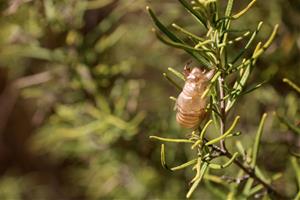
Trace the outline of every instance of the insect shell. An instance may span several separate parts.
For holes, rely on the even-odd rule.
[[[195,128],[205,117],[206,113],[205,109],[207,104],[207,100],[200,98],[207,87],[210,80],[214,74],[214,69],[207,72],[203,71],[195,66],[192,70],[185,68],[184,73],[185,71],[186,81],[182,91],[179,95],[177,99],[176,106],[177,111],[176,118],[177,122],[183,127],[188,128]]]

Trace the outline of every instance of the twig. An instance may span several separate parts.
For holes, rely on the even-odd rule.
[[[223,89],[224,83],[224,79],[221,74],[218,79],[219,85],[219,93],[221,101],[220,102],[220,134],[223,135],[225,131],[225,127],[226,117],[225,108],[224,91],[224,87]],[[225,142],[223,138],[221,141],[220,139],[220,145],[222,150],[226,150]]]
[[[52,73],[50,71],[46,71],[44,72],[43,72],[36,74],[20,78],[14,81],[13,84],[19,89],[21,89],[32,86],[42,84],[42,83],[50,81],[53,77]]]
[[[270,184],[266,182],[256,175],[255,171],[252,169],[245,167],[241,162],[236,159],[234,159],[233,163],[241,169],[252,178],[261,184],[266,188],[268,192],[273,194],[279,198],[280,199],[291,199],[283,195],[273,188]],[[215,151],[219,151],[222,155],[224,155],[229,159],[233,157],[233,156],[227,149],[223,150],[217,146],[215,145],[211,145],[211,146]]]

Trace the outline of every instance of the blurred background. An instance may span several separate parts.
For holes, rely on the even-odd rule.
[[[148,139],[151,134],[168,137],[185,137],[190,131],[180,129],[175,120],[174,102],[169,99],[170,95],[177,96],[179,92],[166,81],[162,75],[170,66],[182,72],[184,64],[192,58],[183,51],[174,49],[159,42],[151,31],[153,25],[145,9],[147,5],[151,6],[165,24],[177,23],[200,35],[204,33],[202,29],[177,1],[129,0],[0,0],[0,185],[0,199],[184,199],[193,173],[191,169],[173,173],[162,168],[160,164],[160,145]],[[283,177],[276,182],[277,189],[292,195],[297,191],[295,176],[288,161],[288,153],[291,149],[296,152],[300,146],[299,137],[291,132],[272,115],[275,111],[285,116],[294,124],[299,123],[299,96],[289,86],[282,82],[282,78],[288,78],[299,84],[300,72],[300,0],[274,0],[272,1],[258,1],[251,11],[234,25],[239,28],[255,28],[258,21],[263,20],[265,25],[258,39],[264,40],[274,24],[280,23],[280,30],[273,44],[259,61],[249,83],[249,87],[264,81],[268,81],[262,88],[241,98],[232,115],[241,114],[240,128],[242,132],[241,139],[247,148],[252,145],[253,137],[263,112],[270,112],[263,137],[263,143],[259,157],[259,164],[267,174],[283,173]],[[167,161],[175,165],[186,161],[193,153],[189,148],[173,145],[167,145]],[[203,184],[195,192],[194,198],[215,199],[208,185]],[[234,11],[242,9],[247,2],[236,1]],[[236,169],[233,167],[224,174],[229,176]],[[221,7],[227,1],[220,0]],[[197,66],[195,60],[192,65]]]

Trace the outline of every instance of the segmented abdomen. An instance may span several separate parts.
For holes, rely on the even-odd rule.
[[[201,121],[205,116],[206,112],[205,111],[206,104],[206,100],[202,99],[201,98],[202,93],[199,93],[199,90],[195,90],[193,86],[187,85],[190,83],[186,83],[183,90],[180,94],[177,99],[177,110],[176,119],[179,124],[184,127],[189,128],[195,128]]]

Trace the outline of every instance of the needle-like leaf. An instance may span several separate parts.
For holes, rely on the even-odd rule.
[[[263,132],[263,129],[267,115],[268,114],[264,113],[261,119],[256,135],[255,141],[253,145],[252,157],[251,166],[253,169],[256,165],[256,163],[259,150],[261,137]]]
[[[203,162],[199,175],[189,190],[186,196],[188,198],[190,198],[192,194],[197,187],[201,181],[208,167],[208,163],[207,162]]]

